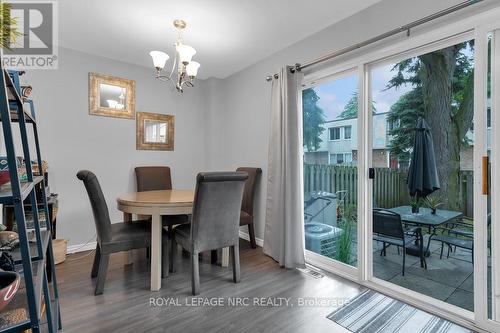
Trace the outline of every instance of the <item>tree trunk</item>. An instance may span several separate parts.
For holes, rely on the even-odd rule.
[[[436,193],[440,198],[448,209],[455,210],[460,210],[461,206],[460,197],[460,147],[462,142],[459,137],[460,135],[452,114],[452,81],[456,63],[456,57],[458,49],[454,46],[437,51],[421,56],[422,65],[422,69],[419,73],[422,85],[424,105],[426,112],[426,119],[430,126],[433,139],[436,159],[436,163],[441,189]]]

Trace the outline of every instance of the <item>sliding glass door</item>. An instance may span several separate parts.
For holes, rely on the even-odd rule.
[[[491,15],[491,24],[481,21],[454,26],[407,40],[396,45],[338,62],[334,67],[306,75],[303,90],[304,192],[305,199],[304,218],[306,257],[309,262],[345,276],[463,325],[476,325],[489,331],[500,331],[500,226],[497,222],[500,216],[500,133],[496,130],[500,125],[500,23]]]
[[[358,253],[357,248],[358,239],[357,228],[357,184],[358,180],[357,151],[358,80],[356,72],[348,71],[330,77],[319,82],[311,82],[305,86],[302,92],[303,110],[304,177],[304,213],[305,245],[309,256],[333,264],[338,264],[348,270],[357,266]]]
[[[415,55],[373,65],[370,69],[372,105],[371,121],[373,128],[371,151],[371,167],[374,171],[373,188],[373,250],[373,277],[470,311],[474,310],[473,270],[474,198],[473,192],[474,172],[474,110],[473,106],[474,40],[464,40],[421,54],[416,51]]]

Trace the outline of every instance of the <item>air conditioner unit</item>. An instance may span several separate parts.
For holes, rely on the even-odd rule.
[[[325,224],[316,222],[305,223],[305,245],[306,249],[321,255],[331,258],[335,258],[335,254],[337,250],[337,241],[343,231],[342,229]]]

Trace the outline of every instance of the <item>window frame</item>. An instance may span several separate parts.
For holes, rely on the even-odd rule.
[[[343,128],[344,136],[343,134],[343,139],[346,140],[351,140],[352,138],[352,125],[344,125]],[[349,128],[349,136],[347,139],[346,134],[346,129]]]
[[[343,127],[339,126],[328,127],[329,135],[329,141],[340,141],[342,137],[342,128]],[[338,139],[332,139],[332,130],[338,130]]]

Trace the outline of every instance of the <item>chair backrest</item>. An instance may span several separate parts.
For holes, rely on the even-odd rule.
[[[400,215],[391,211],[386,210],[373,208],[373,233],[389,237],[400,239],[404,239],[404,233]]]
[[[111,240],[111,223],[108,208],[98,180],[93,172],[86,170],[82,170],[77,173],[77,178],[83,181],[89,198],[93,213],[97,235],[98,243],[106,242]]]
[[[262,168],[238,167],[236,171],[245,172],[248,174],[248,178],[245,183],[244,191],[243,196],[241,210],[245,212],[251,216],[253,216],[253,208],[255,191],[256,187],[257,179],[262,172]]]
[[[191,236],[193,251],[198,252],[226,247],[237,244],[239,236],[239,224],[241,209],[241,204],[245,182],[248,177],[247,173],[241,172],[207,172],[198,174],[193,207],[191,230]]]
[[[166,166],[143,166],[141,167],[136,167],[135,170],[137,186],[137,191],[140,192],[144,191],[163,190],[168,190],[172,189],[171,175],[170,168]]]

